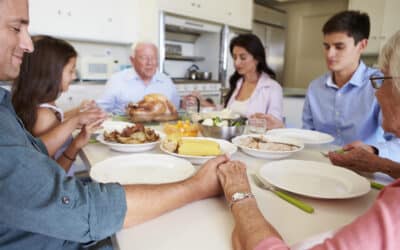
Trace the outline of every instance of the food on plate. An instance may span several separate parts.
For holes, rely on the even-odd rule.
[[[178,113],[175,107],[164,95],[158,94],[147,94],[142,100],[137,103],[129,103],[126,109],[127,114],[132,121],[135,122],[160,121],[165,121],[176,120],[178,117]]]
[[[168,151],[173,153],[177,153],[182,155],[201,156],[216,156],[222,154],[220,146],[217,142],[211,140],[201,139],[184,139],[186,138],[178,139],[170,137],[163,141],[162,146]]]
[[[236,126],[244,126],[246,123],[247,118],[243,117],[233,118],[235,119],[226,118],[222,118],[218,116],[214,117],[205,119],[202,121],[200,121],[202,125],[207,126],[227,127]]]
[[[158,141],[160,137],[159,136],[154,130],[149,128],[145,128],[142,124],[136,124],[133,126],[128,126],[126,127],[120,132],[116,130],[109,132],[105,131],[103,135],[105,141],[126,144],[139,144],[153,142]]]
[[[242,146],[250,148],[255,149],[266,151],[282,151],[287,152],[294,151],[300,148],[301,147],[290,143],[278,142],[274,140],[270,140],[263,136],[247,136],[249,137],[244,137],[239,140],[239,145]]]
[[[174,124],[166,123],[164,125],[164,132],[168,135],[175,135],[192,137],[196,137],[198,133],[198,129],[199,130],[197,125],[192,123],[188,120],[184,121],[178,121],[178,122]]]

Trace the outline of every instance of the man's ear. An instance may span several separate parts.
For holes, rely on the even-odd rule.
[[[359,47],[360,51],[361,54],[366,48],[368,44],[368,39],[363,39],[359,41],[357,45]]]
[[[129,56],[130,61],[133,66],[134,62],[134,58],[131,54],[131,56]]]

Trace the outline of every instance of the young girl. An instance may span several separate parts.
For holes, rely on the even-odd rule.
[[[60,108],[56,106],[55,102],[61,93],[68,90],[69,85],[76,76],[75,69],[77,53],[73,47],[65,41],[47,36],[39,36],[33,38],[34,45],[35,49],[33,53],[25,55],[21,67],[21,72],[13,85],[12,92],[12,101],[17,114],[22,120],[27,130],[31,132],[33,135],[41,138],[46,146],[49,155],[53,157],[68,172],[78,152],[83,146],[87,144],[91,133],[104,120],[106,115],[91,101],[84,102],[81,106],[69,112],[64,117],[64,113]],[[77,128],[81,128],[81,132],[73,140],[71,134]]]

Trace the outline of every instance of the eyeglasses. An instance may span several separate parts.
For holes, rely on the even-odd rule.
[[[369,78],[374,89],[378,89],[381,88],[384,81],[384,80],[389,79],[393,79],[398,77],[386,76],[372,76]]]

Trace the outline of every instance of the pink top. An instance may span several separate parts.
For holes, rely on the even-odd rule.
[[[269,77],[266,73],[262,73],[259,79],[256,87],[249,99],[246,116],[249,116],[255,113],[259,113],[270,114],[279,119],[282,120],[283,104],[283,100],[282,87],[274,80]],[[240,78],[237,83],[237,85],[227,105],[227,109],[231,106],[235,99],[241,87],[243,82],[243,78]]]
[[[339,230],[332,238],[327,239],[321,244],[315,246],[310,249],[317,250],[351,250],[355,249],[372,250],[384,249],[389,250],[391,249],[396,250],[400,249],[400,211],[399,207],[400,201],[400,178],[389,186],[382,190],[373,206],[364,214],[348,225]],[[289,249],[281,239],[274,237],[269,237],[259,243],[255,250],[260,250],[275,249],[273,250]]]

